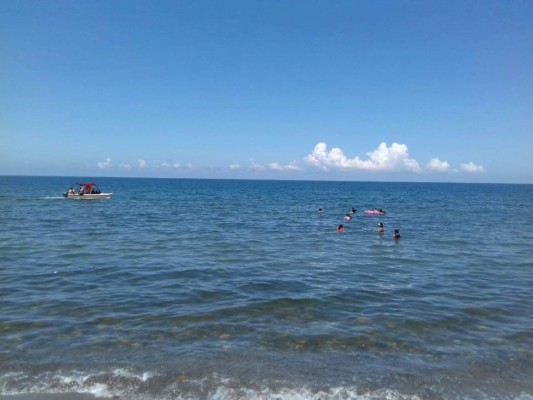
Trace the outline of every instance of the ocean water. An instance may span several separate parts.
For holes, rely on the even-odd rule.
[[[0,398],[73,398],[83,394],[102,398],[141,399],[533,399],[533,185],[525,185],[133,179],[97,179],[101,190],[114,193],[110,200],[66,200],[60,195],[77,179],[56,177],[4,177],[0,177]],[[361,211],[376,207],[388,211],[384,216],[364,216]],[[342,219],[352,206],[358,210],[350,222]],[[394,228],[402,232],[399,241],[392,238]],[[377,223],[384,222],[385,232],[378,235]],[[344,224],[344,233],[336,232],[337,225]]]

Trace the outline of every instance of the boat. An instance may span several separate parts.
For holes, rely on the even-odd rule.
[[[111,198],[112,193],[103,193],[98,187],[95,182],[86,182],[84,183],[76,183],[77,187],[76,191],[72,186],[68,191],[63,193],[63,197],[70,199],[78,199],[91,200],[96,199]]]
[[[372,210],[365,210],[363,213],[367,215],[385,215],[385,211],[384,211],[380,209],[376,209]]]

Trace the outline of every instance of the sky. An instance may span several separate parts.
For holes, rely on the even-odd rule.
[[[533,183],[533,0],[466,0],[272,1],[258,0],[168,1],[106,0],[76,1],[0,0],[0,175],[51,175],[83,177],[141,177],[376,181]]]

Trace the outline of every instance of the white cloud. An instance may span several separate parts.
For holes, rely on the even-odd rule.
[[[263,165],[253,162],[250,165],[250,169],[258,171],[264,171],[266,169]]]
[[[112,167],[112,162],[111,158],[107,157],[105,161],[101,161],[97,163],[98,168],[102,169],[106,169]]]
[[[128,170],[132,168],[131,165],[126,163],[123,163],[119,165],[120,170],[121,169],[124,169]]]
[[[138,168],[142,169],[147,167],[147,165],[146,161],[142,159],[138,159]]]
[[[437,158],[432,158],[428,163],[426,167],[429,170],[441,172],[446,172],[450,170],[450,166],[448,162],[446,161],[441,161],[441,160]]]
[[[179,169],[181,166],[181,164],[177,163],[164,162],[157,166],[157,168],[162,169]]]
[[[417,161],[409,158],[407,145],[394,143],[389,148],[385,142],[381,143],[376,150],[366,153],[369,158],[368,160],[362,160],[357,156],[351,159],[347,158],[340,148],[332,148],[329,152],[325,143],[319,142],[311,153],[303,159],[309,164],[325,170],[334,169],[360,170],[379,171],[406,171],[419,172],[421,169]]]
[[[292,162],[286,165],[281,165],[276,162],[270,163],[269,166],[270,169],[276,171],[300,171],[301,169],[296,165],[295,161],[292,161]]]
[[[466,163],[460,164],[460,167],[463,171],[471,173],[480,173],[485,172],[485,168],[483,166],[479,165],[476,164],[472,162],[470,162]]]
[[[232,164],[228,167],[232,170],[240,169],[241,168],[239,164]]]

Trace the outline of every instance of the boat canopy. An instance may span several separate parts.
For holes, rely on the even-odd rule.
[[[76,183],[76,185],[81,186],[96,186],[96,183],[94,182],[89,182],[87,183]]]

